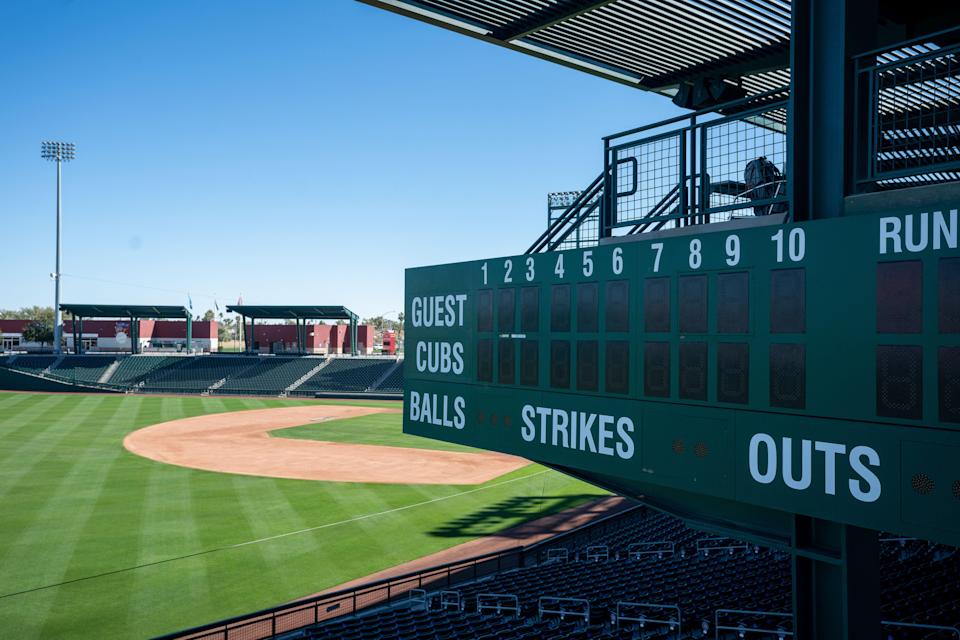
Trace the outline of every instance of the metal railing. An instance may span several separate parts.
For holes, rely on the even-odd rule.
[[[715,640],[721,640],[720,631],[731,631],[736,633],[739,638],[762,636],[766,638],[774,638],[781,640],[794,637],[793,624],[793,617],[791,613],[767,611],[759,611],[728,609],[717,609],[714,615],[714,626]],[[734,621],[725,623],[723,620],[724,616],[735,617]]]
[[[888,629],[892,628],[911,631],[915,632],[917,640],[937,640],[941,639],[948,640],[960,640],[960,629],[952,626],[937,625],[925,624],[901,621],[894,621],[882,620],[881,625]]]
[[[661,604],[621,601],[616,603],[615,625],[618,628],[625,623],[632,623],[639,627],[641,631],[645,630],[647,625],[658,627],[666,626],[671,633],[676,632],[676,640],[680,640],[682,636],[683,619],[681,610],[678,605],[667,605]]]
[[[583,190],[548,194],[548,227],[527,250],[526,254],[594,246],[601,238],[621,233],[613,230],[625,227],[625,233],[638,233],[729,220],[733,218],[789,213],[791,209],[787,159],[788,88],[781,88],[686,115],[613,134],[604,138],[604,170]]]
[[[603,197],[604,181],[602,174],[594,179],[586,189],[575,194],[571,201],[561,213],[548,221],[548,227],[527,250],[526,254],[596,245],[600,231],[599,223],[600,209]]]
[[[865,124],[856,131],[855,148],[864,150],[856,168],[857,187],[885,189],[960,180],[960,27],[950,29],[863,54],[854,59],[857,88],[856,93],[855,112]]]
[[[615,234],[613,230],[626,227],[626,233],[640,233],[729,220],[735,218],[785,213],[791,211],[787,153],[788,89],[783,88],[725,104],[707,111],[701,111],[604,137],[606,180],[602,235]]]

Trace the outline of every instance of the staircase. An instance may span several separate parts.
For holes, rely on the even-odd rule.
[[[403,359],[398,359],[395,363],[393,367],[391,367],[379,378],[372,384],[368,387],[366,391],[375,391],[395,370],[403,365]]]
[[[45,376],[49,374],[51,370],[56,368],[61,363],[62,363],[65,357],[62,353],[56,358],[54,362],[44,369],[40,374],[41,376]]]
[[[321,361],[321,363],[302,376],[283,390],[282,396],[285,396],[298,388],[331,362],[331,358],[326,358]]]
[[[113,375],[120,364],[120,360],[118,358],[107,368],[97,381],[98,384],[106,384]]]

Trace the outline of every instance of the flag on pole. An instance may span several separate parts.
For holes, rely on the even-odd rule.
[[[237,305],[242,305],[243,303],[242,292],[238,298]]]
[[[214,301],[216,311],[220,312],[220,308],[216,299]]]
[[[192,312],[193,308],[192,299],[188,291],[188,307]]]

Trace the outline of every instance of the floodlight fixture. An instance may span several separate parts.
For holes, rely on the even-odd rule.
[[[63,162],[75,159],[75,145],[71,143],[55,141],[43,141],[41,144],[41,154],[42,158],[53,161]]]

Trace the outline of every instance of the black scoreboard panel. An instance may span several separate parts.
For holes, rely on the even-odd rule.
[[[407,270],[406,402],[428,400],[426,419],[420,409],[405,417],[405,429],[413,433],[519,454],[529,458],[654,484],[682,477],[685,491],[720,491],[724,497],[794,504],[812,488],[794,488],[823,473],[819,495],[840,514],[856,512],[864,501],[854,497],[868,486],[875,453],[884,472],[917,454],[918,466],[960,449],[960,256],[956,210],[945,207],[938,211],[843,218],[792,225],[689,228],[686,232],[569,251],[494,259]],[[659,444],[690,439],[711,454],[688,464],[677,459],[667,474]],[[464,398],[463,420],[450,430],[432,408],[444,396]],[[931,495],[958,511],[960,502],[950,491],[960,474],[945,467],[945,476]],[[882,502],[916,495],[898,474],[884,480]],[[511,415],[510,430],[477,421],[480,414]],[[443,353],[462,353],[462,364],[446,362]],[[854,432],[868,435],[862,444],[850,439]],[[847,456],[849,470],[839,472],[840,457]],[[800,474],[797,483],[785,479],[786,472]],[[602,418],[602,447],[595,433]],[[772,463],[777,480],[766,482]]]

